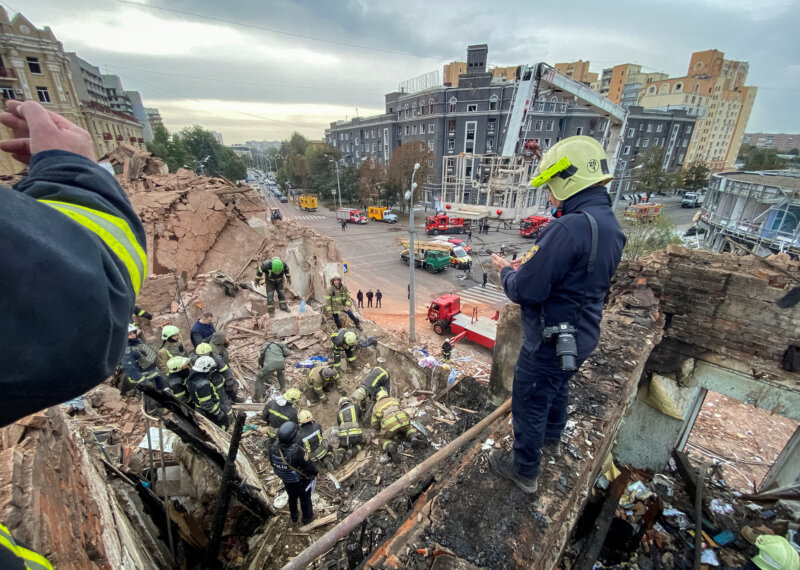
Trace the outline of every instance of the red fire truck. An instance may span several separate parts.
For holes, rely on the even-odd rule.
[[[340,223],[343,221],[348,223],[367,224],[367,218],[357,209],[341,208],[336,210],[336,218]]]
[[[430,235],[435,235],[451,233],[466,233],[467,227],[463,218],[452,218],[444,214],[438,214],[434,216],[426,218],[426,233]]]
[[[521,237],[537,238],[542,229],[550,220],[550,218],[545,216],[530,216],[520,221],[519,233]]]
[[[458,295],[446,294],[435,299],[431,304],[428,310],[428,319],[433,325],[434,333],[442,335],[450,331],[456,335],[449,341],[452,346],[465,337],[474,342],[488,348],[493,348],[495,344],[497,325],[499,318],[499,310],[492,317],[478,316],[477,307],[473,309],[472,317],[465,316],[461,311],[461,300]]]

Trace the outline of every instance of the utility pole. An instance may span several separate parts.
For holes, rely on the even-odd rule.
[[[337,182],[337,190],[338,196],[339,208],[342,208],[341,191],[339,174],[338,161],[334,159],[328,155],[325,155],[335,166]]]
[[[411,343],[415,343],[415,278],[416,260],[414,248],[414,192],[417,186],[414,180],[416,172],[420,168],[420,164],[416,162],[412,173],[410,189],[406,196],[409,201],[409,264],[410,268],[409,285],[409,339]]]

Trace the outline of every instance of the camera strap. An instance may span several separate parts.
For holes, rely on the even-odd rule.
[[[589,222],[591,234],[590,238],[591,240],[590,251],[586,269],[586,274],[583,285],[580,303],[576,315],[574,327],[577,329],[579,323],[586,303],[586,290],[595,267],[597,254],[598,232],[596,219],[592,215],[585,211],[577,211],[585,216]]]

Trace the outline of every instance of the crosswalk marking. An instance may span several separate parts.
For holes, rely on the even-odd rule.
[[[463,301],[470,301],[475,303],[479,303],[487,305],[494,305],[498,303],[504,304],[509,302],[508,298],[500,287],[488,283],[485,289],[481,285],[477,285],[459,292],[458,294]]]
[[[285,218],[295,220],[313,220],[324,219],[324,216],[316,215],[287,215]]]

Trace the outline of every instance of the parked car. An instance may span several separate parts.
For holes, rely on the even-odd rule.
[[[440,241],[449,243],[455,246],[463,248],[467,254],[471,254],[473,250],[471,245],[467,244],[465,240],[455,237],[438,236],[434,238],[434,241]]]
[[[681,208],[695,208],[699,207],[701,203],[701,199],[699,194],[694,192],[688,192],[684,194],[681,204]]]

